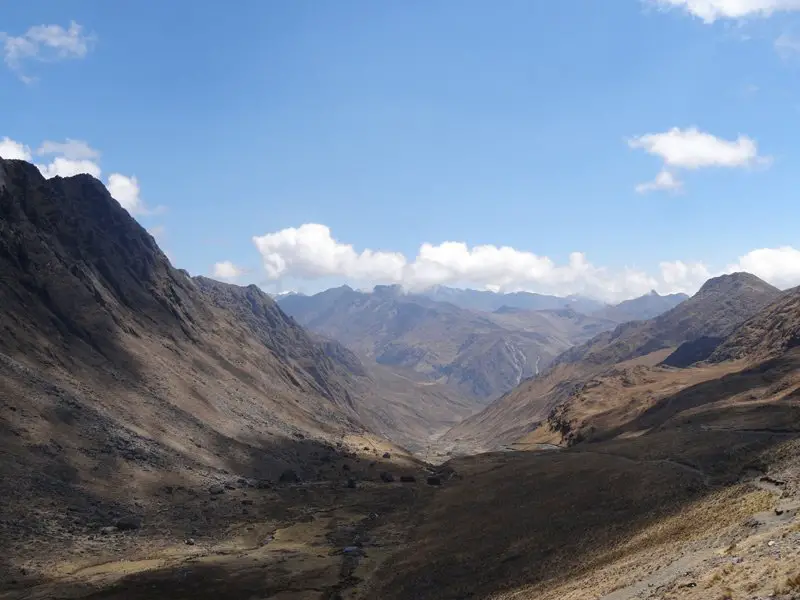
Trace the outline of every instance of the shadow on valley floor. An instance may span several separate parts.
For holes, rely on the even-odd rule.
[[[89,402],[66,391],[51,393],[40,407],[35,437],[52,441],[35,448],[13,418],[0,420],[2,525],[0,598],[69,598],[256,598],[380,598],[384,600],[475,599],[525,589],[536,599],[555,586],[632,554],[678,544],[740,525],[754,512],[769,508],[770,494],[742,482],[779,469],[788,456],[797,456],[797,437],[774,429],[798,422],[792,376],[796,363],[789,359],[684,390],[663,400],[635,422],[612,432],[615,439],[583,444],[556,453],[510,452],[459,458],[446,465],[456,473],[439,488],[425,486],[426,466],[409,459],[399,465],[368,441],[360,445],[254,435],[227,435],[172,406],[171,418],[190,424],[179,448],[171,436],[151,438],[116,423]],[[132,531],[103,534],[101,530],[125,519],[142,519]],[[384,482],[381,471],[416,476],[414,483]],[[7,397],[20,391],[5,377],[0,392]],[[761,402],[783,388],[791,397],[770,403]]]
[[[673,441],[658,435],[549,453],[502,453],[457,459],[450,465],[458,473],[439,489],[362,479],[354,490],[340,477],[297,484],[273,484],[267,489],[237,484],[217,495],[186,485],[167,496],[162,491],[141,509],[146,516],[142,530],[113,536],[130,544],[106,547],[107,559],[116,561],[135,556],[159,557],[158,549],[192,536],[202,552],[176,560],[155,561],[144,570],[126,574],[122,563],[113,579],[59,580],[23,592],[0,594],[2,598],[45,598],[55,584],[68,598],[224,598],[247,600],[256,597],[297,598],[374,598],[405,600],[482,598],[523,588],[546,589],[643,549],[681,542],[744,522],[752,512],[769,508],[767,494],[735,484],[748,466],[766,470],[777,447],[787,443],[786,436],[728,432],[682,433],[678,445],[692,448],[690,455],[671,452]],[[324,449],[300,440],[279,450],[313,456]],[[337,471],[351,474],[359,468],[353,459],[336,457]],[[373,578],[357,570],[359,559],[378,569]],[[359,545],[352,558],[342,554],[343,547]],[[83,544],[80,532],[74,536],[78,548]],[[706,468],[722,476],[709,477]]]

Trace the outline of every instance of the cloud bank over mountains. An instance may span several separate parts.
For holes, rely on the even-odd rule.
[[[566,264],[558,264],[548,257],[506,246],[483,245],[471,247],[461,242],[423,243],[412,260],[398,252],[368,249],[358,250],[351,245],[336,239],[329,228],[323,224],[309,223],[254,237],[253,241],[260,254],[267,278],[272,282],[286,279],[310,281],[334,278],[356,284],[399,284],[410,290],[420,290],[436,285],[460,285],[506,292],[523,290],[562,295],[578,293],[610,301],[618,301],[644,294],[654,289],[660,293],[693,293],[709,278],[719,274],[745,270],[783,288],[800,284],[800,251],[791,247],[754,249],[719,270],[700,262],[662,261],[654,274],[633,268],[611,269],[595,265],[583,253],[573,252]],[[243,270],[226,261],[218,264],[215,272],[230,280]]]

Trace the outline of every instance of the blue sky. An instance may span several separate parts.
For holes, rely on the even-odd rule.
[[[394,2],[343,0],[337,2],[241,0],[234,7],[205,2],[28,0],[2,3],[0,45],[5,58],[0,75],[0,156],[21,152],[50,175],[83,170],[100,176],[120,202],[154,233],[175,264],[195,274],[215,274],[242,283],[256,282],[271,290],[295,288],[312,291],[343,281],[359,286],[396,281],[413,288],[438,283],[497,289],[589,294],[616,300],[648,291],[694,291],[708,275],[743,267],[784,287],[800,283],[796,200],[800,151],[800,3],[795,0],[566,0],[559,2],[445,0]]]

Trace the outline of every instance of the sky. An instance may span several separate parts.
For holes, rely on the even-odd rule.
[[[255,283],[270,292],[297,290],[310,293],[344,282],[359,288],[395,282],[415,291],[439,284],[495,290],[588,295],[614,302],[650,291],[694,293],[709,276],[745,269],[783,288],[800,284],[797,189],[800,176],[800,0],[563,0],[558,2],[450,0],[365,1],[240,0],[231,6],[202,1],[0,0],[0,156],[35,162],[46,177],[92,173],[153,236],[178,268],[240,284]]]

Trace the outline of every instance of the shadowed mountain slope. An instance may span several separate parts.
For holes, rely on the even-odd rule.
[[[163,489],[182,489],[193,498],[210,486],[253,485],[258,481],[277,481],[288,468],[300,479],[344,480],[356,471],[340,471],[339,459],[367,447],[372,461],[386,450],[399,460],[407,454],[376,433],[423,450],[428,437],[472,412],[473,406],[434,387],[392,375],[391,387],[380,382],[387,375],[368,372],[356,357],[341,346],[309,334],[254,285],[244,288],[186,274],[172,267],[153,239],[109,194],[101,183],[88,175],[45,180],[33,164],[0,159],[0,456],[0,540],[4,557],[42,551],[56,538],[65,550],[82,535],[123,518],[151,521],[156,510],[179,510],[178,504],[164,504]],[[173,527],[190,532],[189,515],[174,513]],[[219,523],[206,514],[202,530],[212,533]]]

